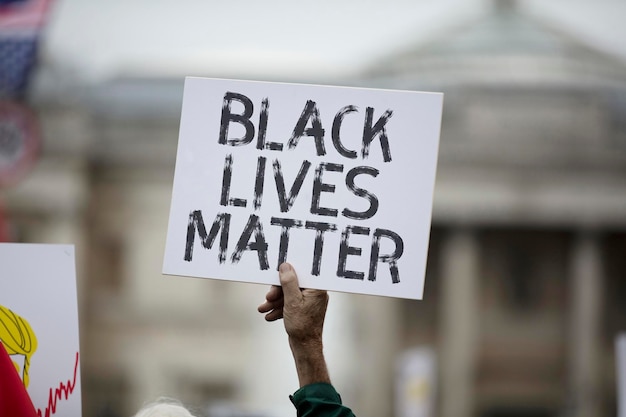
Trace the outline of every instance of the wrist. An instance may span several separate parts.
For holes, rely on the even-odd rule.
[[[289,342],[294,359],[298,376],[300,387],[315,383],[330,383],[330,380],[323,352],[323,346],[321,338],[298,339],[294,339],[290,337]]]
[[[319,337],[314,336],[303,338],[299,338],[290,336],[288,338],[290,347],[294,355],[299,354],[308,355],[315,354],[319,353],[320,355],[323,351],[323,344],[321,336]]]

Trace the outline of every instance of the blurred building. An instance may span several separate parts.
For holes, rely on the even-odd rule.
[[[441,377],[440,410],[442,416],[480,415],[489,416],[615,415],[612,355],[615,332],[626,327],[626,287],[624,267],[626,212],[626,67],[621,62],[592,49],[540,21],[520,14],[513,2],[499,2],[491,14],[446,36],[389,58],[367,73],[369,85],[446,92],[435,200],[433,238],[425,298],[437,320],[436,337],[428,342],[438,344]],[[412,331],[405,325],[409,338],[424,331]]]
[[[433,226],[424,300],[419,302],[333,293],[326,344],[333,378],[346,402],[361,416],[398,416],[394,403],[395,359],[407,348],[433,346],[437,357],[436,415],[443,417],[613,416],[616,408],[613,345],[615,332],[626,329],[626,72],[626,65],[515,9],[513,2],[498,2],[491,13],[442,36],[385,59],[351,79],[335,79],[337,84],[445,92],[443,126],[433,214]],[[84,416],[129,415],[145,401],[160,395],[174,396],[210,415],[293,415],[287,395],[296,389],[295,371],[280,326],[267,325],[255,311],[267,289],[252,285],[161,276],[161,268],[175,159],[184,73],[176,80],[125,75],[98,85],[71,86],[71,76],[45,67],[32,100],[39,113],[46,139],[36,171],[5,196],[17,239],[29,242],[76,242],[78,255]]]

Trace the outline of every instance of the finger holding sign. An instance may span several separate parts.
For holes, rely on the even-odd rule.
[[[273,285],[270,289],[266,295],[266,301],[257,308],[260,313],[269,313],[264,317],[268,321],[274,321],[283,318],[283,311],[284,299],[282,287]]]
[[[281,319],[285,320],[285,328],[289,337],[295,340],[317,339],[321,340],[323,327],[328,301],[328,295],[326,291],[310,289],[300,289],[296,272],[290,264],[284,262],[279,269],[279,278],[282,286],[272,286],[266,295],[266,301],[257,308],[260,313],[267,313],[265,317],[266,321],[273,321]]]
[[[279,276],[284,296],[283,315],[284,323],[286,331],[291,341],[303,342],[310,340],[315,340],[321,343],[323,327],[328,301],[328,295],[326,291],[309,289],[300,290],[297,276],[295,271],[291,265],[287,263],[283,263],[279,269]]]

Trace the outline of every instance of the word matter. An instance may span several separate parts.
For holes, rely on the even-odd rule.
[[[200,210],[190,212],[184,258],[187,262],[192,260],[196,231],[204,249],[211,249],[219,234],[218,260],[220,264],[226,262],[230,231],[231,213],[218,213],[208,232]],[[285,218],[271,217],[270,225],[281,227],[277,267],[286,260],[289,243],[291,229],[303,229],[315,231],[315,238],[311,274],[318,277],[320,273],[325,232],[337,232],[337,226],[332,223],[307,221]],[[377,227],[373,232],[371,245],[368,275],[368,280],[375,281],[378,263],[388,263],[393,284],[400,282],[397,260],[401,257],[404,247],[402,238],[395,232]],[[263,224],[258,215],[251,214],[238,240],[230,258],[231,263],[238,263],[244,251],[256,251],[261,271],[269,269],[268,254],[268,245],[263,228]],[[350,245],[349,239],[352,234],[359,235],[370,235],[370,228],[358,226],[346,226],[343,230],[338,250],[337,277],[363,280],[365,273],[346,269],[348,255],[362,256],[362,248]],[[391,254],[380,254],[381,238],[390,239],[396,247]]]

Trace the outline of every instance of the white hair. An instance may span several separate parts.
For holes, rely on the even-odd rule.
[[[168,399],[160,399],[155,402],[143,406],[133,417],[194,417],[179,401]]]

